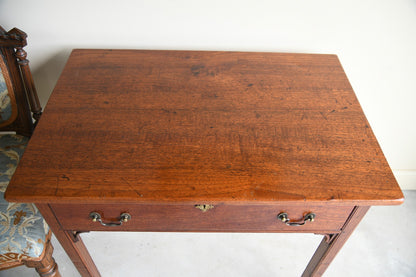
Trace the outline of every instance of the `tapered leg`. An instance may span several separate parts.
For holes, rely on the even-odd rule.
[[[45,246],[46,247],[44,251],[45,251],[42,259],[38,261],[27,260],[27,261],[23,260],[23,263],[28,267],[35,268],[41,277],[61,277],[60,272],[59,274],[57,263],[56,265],[55,261],[52,256],[53,251],[53,247],[50,241],[50,239],[48,239],[48,241]]]
[[[355,207],[347,221],[342,228],[341,233],[335,234],[330,238],[324,238],[310,261],[302,276],[305,277],[314,276],[321,276],[325,271],[336,255],[352,233],[363,217],[366,213],[370,207],[360,207]]]
[[[37,207],[42,214],[52,230],[54,234],[61,244],[79,272],[83,277],[99,277],[100,273],[99,272],[81,239],[79,237],[75,240],[73,235],[69,232],[62,229],[53,212],[48,204],[36,204]]]

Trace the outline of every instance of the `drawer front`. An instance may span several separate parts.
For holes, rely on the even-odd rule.
[[[231,205],[219,204],[211,206],[205,205],[180,205],[172,204],[166,205],[144,204],[89,204],[85,205],[63,204],[55,204],[51,206],[61,225],[65,230],[88,231],[174,231],[227,232],[322,232],[326,233],[339,231],[349,216],[353,208],[352,206],[335,207],[331,206],[285,205]],[[315,218],[313,222],[308,222],[300,226],[290,226],[278,219],[278,214],[286,212],[291,222],[302,222],[304,217],[309,213],[315,213]],[[91,211],[99,214],[103,223],[110,223],[120,224],[120,215],[127,212],[132,218],[118,226],[104,226],[98,221],[94,222],[90,216]]]

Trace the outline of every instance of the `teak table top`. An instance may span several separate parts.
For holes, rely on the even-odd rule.
[[[226,52],[112,50],[73,50],[42,117],[6,193],[7,201],[46,203],[182,203],[196,201],[230,203],[321,202],[340,205],[382,205],[401,204],[403,195],[391,171],[336,55]]]

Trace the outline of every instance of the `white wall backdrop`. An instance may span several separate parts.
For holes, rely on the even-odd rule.
[[[416,74],[416,0],[370,0],[364,1],[298,0],[294,1],[280,0],[212,0],[208,1],[188,0],[122,0],[80,0],[64,1],[42,0],[0,0],[0,24],[7,30],[17,26],[29,35],[27,50],[42,103],[46,103],[72,48],[115,48],[260,51],[318,53],[329,53],[338,55],[391,167],[403,189],[416,188]]]

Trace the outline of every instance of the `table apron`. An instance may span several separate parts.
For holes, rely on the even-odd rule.
[[[52,209],[63,230],[80,231],[128,231],[183,232],[299,232],[322,233],[335,233],[339,232],[355,207],[351,206],[295,205],[238,205],[218,204],[214,205],[206,204],[91,204],[50,204]],[[300,226],[290,226],[278,219],[277,215],[283,212],[287,213],[291,221],[301,222],[306,214],[312,213],[316,215],[315,220]],[[131,215],[131,219],[118,226],[104,226],[97,221],[93,222],[90,216],[90,212],[97,212],[101,217],[103,223],[120,223],[120,215],[124,213]]]

